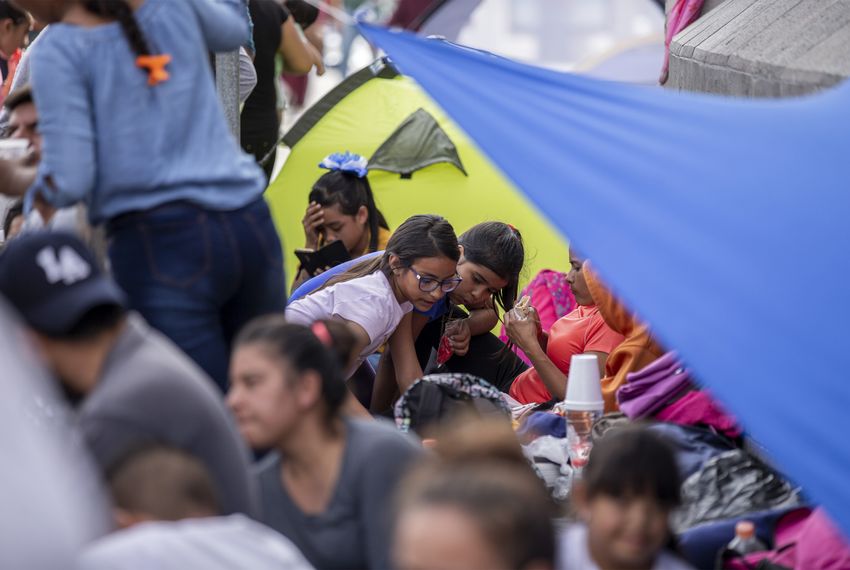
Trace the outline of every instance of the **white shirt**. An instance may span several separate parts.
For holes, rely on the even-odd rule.
[[[571,524],[559,536],[557,570],[599,570],[598,566],[590,556],[586,526],[579,524]],[[691,566],[669,553],[661,551],[650,570],[693,570]]]
[[[207,570],[230,570],[240,568],[255,570],[297,570],[313,568],[289,540],[273,530],[242,515],[231,516],[188,519],[175,522],[146,522],[114,533],[90,544],[81,554],[76,568],[80,570],[181,570],[197,568]]]
[[[290,322],[298,324],[309,325],[320,319],[330,319],[337,317],[353,322],[361,326],[369,336],[370,343],[361,353],[355,366],[347,372],[349,377],[363,360],[373,353],[389,339],[406,313],[414,309],[410,302],[399,303],[385,274],[379,270],[369,275],[333,285],[310,294],[290,304],[286,310],[286,319]]]

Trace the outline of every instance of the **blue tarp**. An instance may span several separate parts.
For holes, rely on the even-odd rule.
[[[783,469],[831,512],[846,533],[850,533],[850,393],[850,380],[846,371],[850,296],[850,83],[814,96],[784,100],[749,100],[681,93],[614,83],[536,68],[439,41],[363,25],[366,38],[385,50],[403,72],[415,79],[557,228],[588,256],[612,289],[651,326],[665,345],[679,353]]]

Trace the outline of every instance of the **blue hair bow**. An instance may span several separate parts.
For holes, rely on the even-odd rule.
[[[364,177],[368,174],[367,159],[360,155],[348,152],[343,153],[335,153],[326,157],[320,162],[319,167],[333,171],[338,171],[347,172],[355,174],[360,178]]]

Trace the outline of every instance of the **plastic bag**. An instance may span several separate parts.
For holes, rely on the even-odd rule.
[[[771,468],[743,450],[734,450],[717,456],[706,462],[702,469],[687,479],[682,486],[683,506],[672,515],[671,522],[674,532],[680,533],[699,524],[711,521],[734,517],[747,513],[803,505],[799,490],[783,479]]]
[[[543,480],[554,499],[558,501],[566,501],[569,496],[573,478],[573,470],[567,463],[567,444],[566,439],[549,436],[544,436],[538,438],[531,443],[523,446],[523,451],[538,476]]]

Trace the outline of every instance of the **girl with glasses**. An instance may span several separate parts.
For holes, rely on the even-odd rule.
[[[456,289],[462,281],[457,272],[457,264],[460,254],[457,238],[452,227],[444,218],[434,215],[417,215],[408,219],[392,235],[383,254],[355,265],[352,269],[328,281],[324,287],[290,304],[286,310],[287,321],[299,324],[310,324],[321,319],[334,319],[346,322],[355,336],[357,359],[346,372],[346,378],[350,377],[365,359],[386,343],[393,355],[392,363],[396,376],[408,385],[421,376],[422,372],[414,349],[411,310],[429,311],[446,295]]]
[[[519,276],[525,261],[523,240],[519,230],[504,222],[490,221],[473,226],[459,237],[460,256],[456,270],[462,279],[458,286],[427,311],[414,310],[412,320],[418,362],[424,370],[433,350],[438,350],[445,335],[451,354],[441,370],[446,372],[467,373],[483,378],[504,392],[508,391],[513,380],[528,367],[494,335],[490,332],[499,320],[499,310],[506,312],[512,309],[517,299]],[[374,411],[387,410],[394,398],[410,386],[392,377],[392,367],[386,366],[380,370],[371,405]]]

